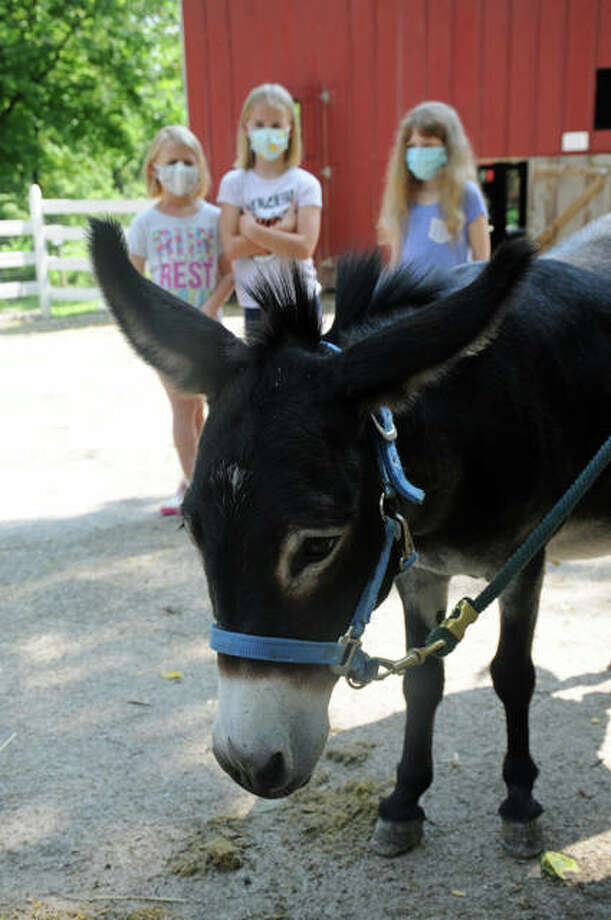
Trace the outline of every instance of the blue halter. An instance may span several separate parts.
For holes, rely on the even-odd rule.
[[[388,407],[382,406],[371,418],[377,463],[383,489],[380,501],[380,510],[384,523],[384,541],[378,562],[371,578],[365,587],[346,633],[336,641],[321,641],[262,636],[225,630],[213,623],[210,632],[210,646],[216,652],[235,657],[282,663],[327,665],[357,687],[376,678],[380,663],[378,659],[369,657],[362,649],[360,639],[370,619],[387,571],[394,542],[401,542],[403,547],[398,571],[404,572],[416,561],[417,557],[405,519],[398,512],[393,516],[385,512],[385,503],[398,495],[414,503],[421,503],[425,496],[423,491],[409,482],[405,476],[395,443],[397,435],[392,413]],[[325,346],[336,352],[342,351],[330,342],[323,342]]]

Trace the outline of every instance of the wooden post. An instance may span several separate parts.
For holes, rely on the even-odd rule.
[[[50,284],[48,270],[48,260],[45,236],[41,189],[35,184],[30,187],[29,196],[29,202],[35,258],[36,276],[38,284],[39,301],[40,307],[44,315],[48,315],[50,310]]]
[[[543,252],[553,244],[560,229],[568,223],[578,212],[582,208],[601,191],[605,183],[606,177],[606,175],[600,175],[590,184],[585,189],[550,225],[536,240],[539,251]]]

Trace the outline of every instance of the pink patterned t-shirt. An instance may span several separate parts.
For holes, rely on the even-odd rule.
[[[144,211],[135,218],[129,228],[127,238],[129,252],[147,260],[151,279],[157,284],[195,307],[202,307],[216,286],[218,279],[218,260],[222,250],[219,232],[219,208],[205,201],[201,201],[198,213],[185,217],[175,217],[164,214],[155,206]]]

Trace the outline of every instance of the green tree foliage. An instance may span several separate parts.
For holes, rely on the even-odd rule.
[[[140,175],[144,153],[155,132],[166,123],[185,123],[179,0],[0,0],[0,217],[11,217],[25,211],[29,184],[37,181],[46,197],[81,197],[142,196],[146,193]]]

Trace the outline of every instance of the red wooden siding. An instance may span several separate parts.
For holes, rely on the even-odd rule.
[[[479,83],[482,88],[482,112],[480,121],[470,124],[465,121],[465,126],[473,141],[476,153],[489,158],[502,155],[508,149],[509,103],[511,82],[509,78],[510,70],[510,17],[509,0],[496,0],[496,2],[486,2],[483,11],[483,42],[479,59],[478,76]]]
[[[400,117],[412,106],[425,99],[439,98],[457,107],[480,159],[560,155],[563,131],[589,131],[591,152],[611,152],[611,131],[593,131],[594,93],[596,68],[611,67],[611,0],[307,0],[183,0],[187,86],[190,124],[201,139],[210,160],[213,177],[212,201],[220,178],[234,161],[236,128],[243,100],[252,86],[269,81],[284,83],[301,105],[305,150],[304,166],[321,178],[324,193],[323,228],[317,257],[322,259],[348,246],[372,244],[387,158]]]
[[[536,121],[535,153],[557,153],[560,148],[560,139],[563,128],[564,101],[566,94],[566,70],[565,63],[568,45],[567,30],[569,1],[565,0],[540,0],[539,15],[537,70],[537,87],[546,95],[546,104],[539,106]],[[546,87],[553,87],[553,91],[546,90]]]

